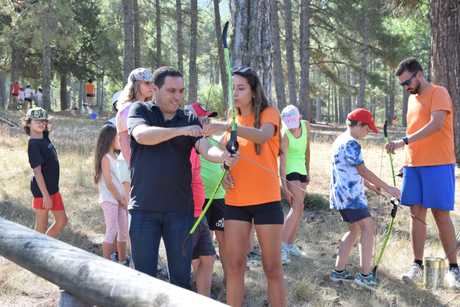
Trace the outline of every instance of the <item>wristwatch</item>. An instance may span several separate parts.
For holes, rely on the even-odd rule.
[[[409,143],[408,137],[406,136],[405,135],[402,139],[405,145],[408,145]]]

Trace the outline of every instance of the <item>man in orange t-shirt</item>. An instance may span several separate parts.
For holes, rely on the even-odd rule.
[[[391,154],[395,149],[405,147],[406,156],[401,193],[401,203],[410,207],[413,216],[412,223],[412,245],[414,257],[414,262],[408,272],[402,275],[402,279],[407,282],[420,280],[423,274],[423,261],[424,245],[426,237],[426,217],[427,209],[430,208],[434,217],[446,256],[449,261],[449,270],[445,278],[448,286],[460,288],[460,271],[457,264],[455,232],[449,212],[454,210],[455,186],[455,164],[456,160],[454,148],[453,119],[453,106],[452,101],[446,88],[428,82],[424,77],[422,67],[415,58],[408,58],[400,63],[396,72],[401,84],[411,95],[408,103],[406,136],[400,140],[391,142],[385,146]]]
[[[85,85],[86,103],[87,105],[91,107],[94,106],[95,92],[95,87],[92,79],[89,79],[87,83]]]

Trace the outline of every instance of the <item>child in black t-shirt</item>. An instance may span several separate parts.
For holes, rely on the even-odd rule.
[[[67,217],[64,208],[62,198],[59,192],[59,163],[56,151],[48,136],[49,135],[48,124],[48,116],[46,110],[39,107],[35,107],[28,110],[27,114],[24,120],[24,130],[30,137],[28,143],[28,156],[31,168],[33,169],[33,177],[31,183],[31,190],[33,197],[32,206],[35,212],[35,230],[53,237],[57,237],[67,223]],[[51,210],[55,218],[55,222],[48,228],[48,212]]]

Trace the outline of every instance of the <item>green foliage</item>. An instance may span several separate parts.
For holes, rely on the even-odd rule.
[[[219,117],[226,117],[224,102],[223,101],[223,94],[222,87],[218,84],[209,84],[209,85],[201,87],[198,94],[199,102],[203,104],[208,110],[217,112]]]

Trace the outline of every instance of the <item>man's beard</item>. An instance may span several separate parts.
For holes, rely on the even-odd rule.
[[[413,95],[418,94],[420,93],[420,82],[419,82],[416,87],[410,90],[409,91],[410,94],[415,94]]]

